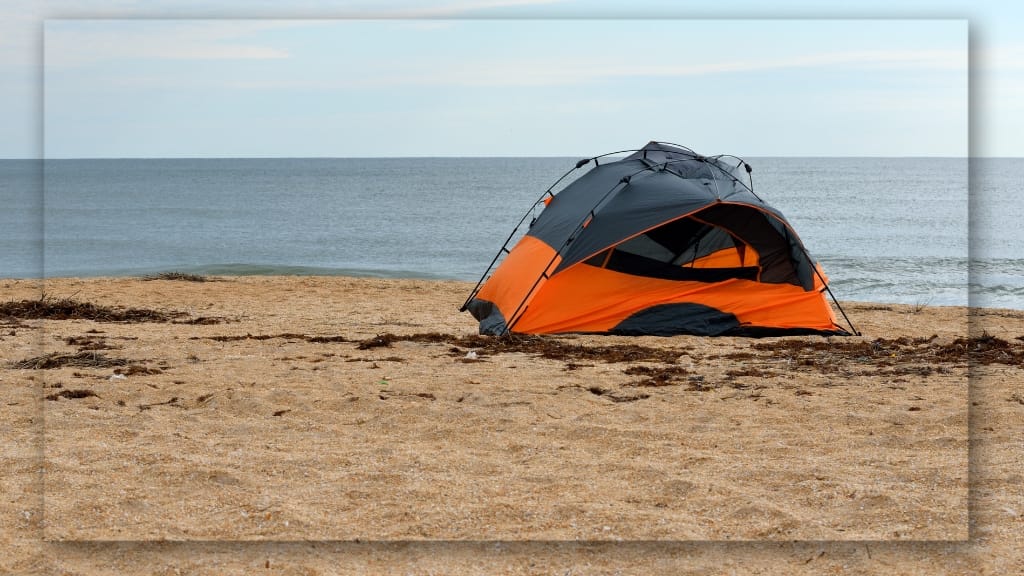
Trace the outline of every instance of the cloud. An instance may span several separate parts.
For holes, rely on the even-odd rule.
[[[716,60],[663,64],[648,64],[625,60],[617,62],[582,62],[578,59],[547,58],[543,60],[461,61],[457,67],[446,66],[441,69],[417,69],[407,63],[398,63],[373,75],[345,80],[345,87],[376,87],[414,85],[441,85],[481,87],[548,86],[579,84],[634,77],[682,77],[792,69],[805,69],[830,67],[887,70],[936,70],[967,71],[967,51],[945,50],[920,50],[916,51],[859,51],[824,53],[815,55],[772,59]]]
[[[280,48],[253,41],[251,37],[266,30],[289,27],[321,25],[320,22],[291,21],[149,20],[122,20],[84,21],[59,19],[45,21],[45,50],[47,66],[75,66],[113,60],[259,60],[288,58],[290,53]]]
[[[358,73],[323,75],[292,74],[286,77],[233,75],[229,77],[202,80],[208,88],[262,91],[268,90],[329,91],[423,87],[509,88],[516,87],[547,87],[579,85],[635,78],[677,78],[770,71],[830,68],[844,70],[967,71],[967,51],[947,50],[906,51],[843,51],[804,56],[734,60],[727,59],[665,64],[651,64],[624,59],[616,61],[585,61],[571,56],[534,58],[508,57],[502,60],[493,59],[461,60],[455,65],[448,61],[425,59],[408,59],[381,61],[360,68]],[[255,47],[231,44],[200,43],[194,46],[173,45],[166,57],[187,58],[264,58],[283,57],[286,53]],[[171,89],[180,82],[179,78],[168,76],[158,77],[134,76],[118,78],[116,83],[122,88],[151,88],[162,84]],[[199,79],[192,78],[188,84],[195,86]]]

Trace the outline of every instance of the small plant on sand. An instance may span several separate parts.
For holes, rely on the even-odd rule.
[[[930,295],[927,299],[919,299],[912,305],[910,309],[911,313],[915,314],[919,314],[921,312],[931,304],[932,298]]]

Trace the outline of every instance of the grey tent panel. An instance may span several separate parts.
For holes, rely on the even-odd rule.
[[[706,223],[719,224],[740,235],[743,241],[755,247],[761,256],[762,282],[791,283],[810,289],[814,283],[813,268],[798,237],[790,231],[782,214],[757,197],[737,172],[737,167],[668,144],[653,142],[622,160],[596,166],[557,194],[533,224],[528,234],[543,241],[556,250],[561,257],[556,273],[641,234],[694,214]]]

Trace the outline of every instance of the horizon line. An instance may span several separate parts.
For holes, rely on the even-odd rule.
[[[304,156],[258,156],[117,156],[72,156],[50,157],[2,157],[0,161],[63,160],[222,160],[227,159],[240,160],[356,159],[363,160],[386,159],[512,159],[535,158],[594,158],[594,154],[589,155],[577,154],[505,155],[459,155],[455,154],[433,155],[429,155],[363,156],[342,156],[326,155]],[[1024,159],[1024,156],[988,156],[931,154],[911,155],[867,155],[863,154],[841,155],[834,154],[820,155],[778,154],[747,154],[735,156],[742,158],[820,158],[911,159]],[[717,154],[706,154],[703,156],[714,156]]]

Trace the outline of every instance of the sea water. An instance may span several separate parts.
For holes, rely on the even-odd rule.
[[[125,276],[174,271],[203,274],[314,274],[478,280],[520,218],[557,178],[574,166],[577,158],[410,158],[326,159],[184,159],[0,160],[0,277]],[[833,292],[841,300],[1024,308],[1024,258],[1021,254],[1024,213],[1017,188],[1024,179],[1023,159],[883,158],[750,158],[755,193],[784,213],[829,276]]]

